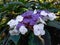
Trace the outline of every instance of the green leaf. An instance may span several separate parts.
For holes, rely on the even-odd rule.
[[[26,3],[26,0],[18,0],[19,2]]]
[[[21,2],[10,2],[6,4],[4,4],[5,11],[6,10],[10,11],[14,10],[19,6],[25,7],[23,6],[25,5]]]
[[[14,45],[18,45],[17,44],[20,38],[20,35],[13,35],[15,36],[10,36],[10,40],[11,40],[16,44]]]
[[[51,38],[50,34],[46,28],[45,31],[45,35],[42,36],[45,42],[45,45],[51,45]]]
[[[59,9],[55,8],[50,8],[52,9],[47,9],[51,12],[57,13]]]
[[[32,32],[29,37],[28,44],[29,45],[42,45],[42,42],[38,39],[40,38],[36,37]]]
[[[48,26],[55,27],[55,28],[60,29],[60,22],[56,21],[48,21],[47,24]]]

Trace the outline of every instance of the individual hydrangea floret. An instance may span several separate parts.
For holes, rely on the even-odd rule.
[[[44,24],[37,24],[39,25],[34,25],[33,28],[34,30],[33,31],[36,36],[43,35],[45,34],[44,28]]]
[[[18,23],[15,19],[12,19],[6,24],[10,26],[10,28],[14,28]]]
[[[49,15],[48,14],[45,10],[42,10],[40,13],[40,15],[45,16]]]
[[[27,29],[25,26],[21,26],[19,29],[19,32],[24,35],[25,34],[26,34],[28,30]]]
[[[51,21],[55,19],[56,17],[54,13],[49,13],[48,16],[49,16],[49,20],[51,20]]]

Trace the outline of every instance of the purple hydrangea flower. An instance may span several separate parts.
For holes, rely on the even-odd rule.
[[[36,24],[36,21],[32,20],[34,19],[31,19],[29,25],[33,25],[32,26]]]
[[[17,24],[16,28],[18,31],[20,27],[24,25],[23,23],[18,23],[18,26]]]
[[[32,19],[36,21],[39,19],[40,15],[38,14],[34,14],[33,16],[32,14]]]
[[[23,18],[24,17],[23,23],[29,23],[29,25],[33,25],[36,24],[37,20],[39,19],[40,13],[33,14],[33,11],[30,10],[22,14]],[[38,10],[38,12],[39,12],[39,11]]]
[[[23,23],[29,23],[30,21],[30,19],[25,18],[23,21]]]
[[[24,17],[31,16],[33,13],[33,11],[29,10],[30,11],[27,11],[21,15]]]

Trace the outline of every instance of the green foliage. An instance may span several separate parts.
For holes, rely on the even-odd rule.
[[[60,22],[56,21],[48,21],[47,25],[53,27],[54,27],[58,29],[60,29]]]
[[[15,36],[10,36],[10,40],[11,40],[16,44],[14,45],[18,45],[17,44],[20,38],[20,35],[13,35]]]
[[[45,36],[44,34],[43,38],[45,41],[45,45],[52,45],[51,42],[51,38],[50,34],[46,28],[45,31]]]
[[[42,45],[42,43],[40,39],[32,33],[31,33],[29,37],[28,44],[29,45]]]

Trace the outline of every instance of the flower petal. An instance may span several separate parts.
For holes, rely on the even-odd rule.
[[[40,35],[39,26],[38,25],[34,25],[33,27],[34,31],[33,29],[34,35],[39,36]]]
[[[34,14],[38,13],[37,12],[36,8],[33,13]]]
[[[19,30],[19,28],[23,25],[25,25],[23,23],[19,23],[16,25],[16,29]]]
[[[16,30],[16,26],[14,29],[9,31],[10,35],[19,35],[19,33],[17,29]]]
[[[40,12],[40,15],[47,16],[47,14],[44,10]]]
[[[45,30],[40,30],[40,35],[45,35]]]
[[[26,26],[22,26],[19,28],[19,32],[24,35],[25,34],[26,34],[28,30],[26,30],[28,29],[24,27]]]
[[[10,26],[10,28],[15,28],[13,27],[19,23],[15,21],[17,20],[12,19],[6,24]]]
[[[46,24],[46,23],[43,19],[39,17],[41,23]]]
[[[21,22],[23,21],[23,17],[20,15],[19,14],[16,18],[16,21]]]
[[[44,28],[44,24],[38,24],[36,25],[33,26],[34,31],[33,29],[34,35],[39,36],[40,35],[44,35],[45,33]]]
[[[56,17],[54,13],[49,13],[48,16],[49,16],[49,20],[51,20],[51,21],[55,19]]]
[[[40,23],[42,24],[38,24],[40,30],[41,28],[43,31],[44,28],[44,24]]]

